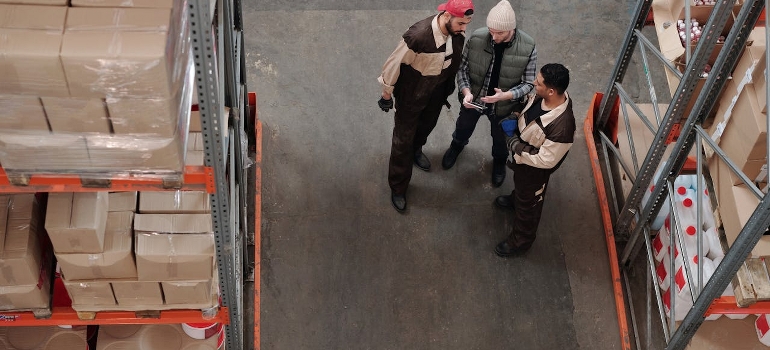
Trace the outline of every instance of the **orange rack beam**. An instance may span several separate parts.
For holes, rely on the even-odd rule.
[[[606,243],[608,251],[610,269],[616,310],[621,341],[621,346],[623,350],[631,350],[631,344],[630,335],[627,321],[626,306],[624,294],[621,284],[621,278],[616,250],[614,233],[609,208],[608,198],[605,191],[604,182],[593,133],[594,114],[598,112],[603,97],[603,93],[595,93],[588,111],[584,124],[584,132],[594,177],[601,211]],[[616,102],[612,112],[617,116],[617,109],[618,105]]]
[[[746,307],[738,307],[734,296],[724,296],[714,300],[712,304],[706,312],[705,317],[714,314],[766,314],[770,313],[770,301],[760,301]]]
[[[170,190],[205,191],[209,193],[214,193],[215,189],[213,171],[212,167],[198,166],[186,166],[183,176],[183,184],[181,188],[168,188],[164,183],[163,176],[144,175],[128,176],[113,176],[105,186],[99,187],[84,186],[80,175],[63,175],[33,174],[29,176],[29,185],[15,185],[9,180],[8,175],[4,169],[0,168],[0,192],[7,193],[52,192],[85,192],[108,191],[166,191]]]
[[[137,317],[135,312],[117,311],[111,311],[97,312],[95,318],[91,320],[84,320],[79,318],[77,312],[70,307],[53,307],[51,317],[46,319],[39,319],[35,318],[32,312],[14,312],[0,313],[0,326],[43,326],[66,325],[93,325],[116,324],[165,324],[188,323],[218,323],[229,324],[228,311],[227,307],[220,307],[216,315],[212,318],[203,318],[201,310],[174,310],[160,311],[160,316],[157,318],[151,318]]]

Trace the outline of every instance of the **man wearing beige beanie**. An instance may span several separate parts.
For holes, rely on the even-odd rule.
[[[486,115],[490,121],[491,128],[493,168],[491,180],[493,187],[499,187],[506,178],[506,160],[508,153],[505,142],[505,136],[499,125],[500,120],[523,108],[522,100],[532,89],[535,78],[537,54],[534,39],[516,26],[516,16],[508,0],[503,0],[491,9],[487,17],[487,27],[483,27],[473,32],[464,49],[461,63],[456,80],[459,91],[459,99],[462,105],[452,137],[452,143],[442,158],[442,168],[447,169],[453,167],[460,153],[468,142],[481,115]]]

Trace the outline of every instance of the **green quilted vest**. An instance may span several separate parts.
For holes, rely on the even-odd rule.
[[[500,71],[499,86],[504,92],[520,83],[532,52],[535,46],[535,42],[533,38],[521,30],[517,29],[516,34],[509,47],[505,49]],[[492,62],[493,50],[490,45],[491,37],[487,27],[482,27],[473,32],[467,44],[469,48],[468,53],[468,60],[471,91],[474,97],[478,97],[488,70]],[[504,117],[514,111],[514,107],[521,110],[521,103],[510,100],[506,100],[495,103],[495,115]],[[460,99],[462,102],[462,96],[460,92]]]

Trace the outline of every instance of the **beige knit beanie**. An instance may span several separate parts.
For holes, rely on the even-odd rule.
[[[508,0],[502,0],[491,9],[487,17],[487,27],[495,30],[504,31],[510,31],[516,29],[516,22],[515,13],[511,5]]]

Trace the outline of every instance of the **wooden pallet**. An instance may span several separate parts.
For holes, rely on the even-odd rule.
[[[12,185],[22,187],[30,186],[33,176],[41,179],[50,178],[57,178],[68,177],[79,181],[81,186],[85,188],[107,189],[112,187],[113,180],[122,179],[150,179],[161,180],[163,188],[170,189],[177,189],[181,188],[184,182],[184,174],[180,173],[155,174],[133,173],[129,172],[125,173],[83,174],[71,174],[35,173],[6,170],[5,174],[9,183]]]
[[[202,319],[210,319],[215,317],[219,311],[219,306],[215,304],[212,306],[201,306],[199,303],[197,306],[189,305],[155,306],[150,310],[146,307],[125,307],[117,306],[113,307],[95,306],[83,306],[73,305],[72,308],[76,311],[77,315],[80,320],[95,320],[100,312],[105,312],[123,311],[130,312],[134,312],[136,318],[145,319],[160,319],[163,311],[176,310],[200,310]]]

